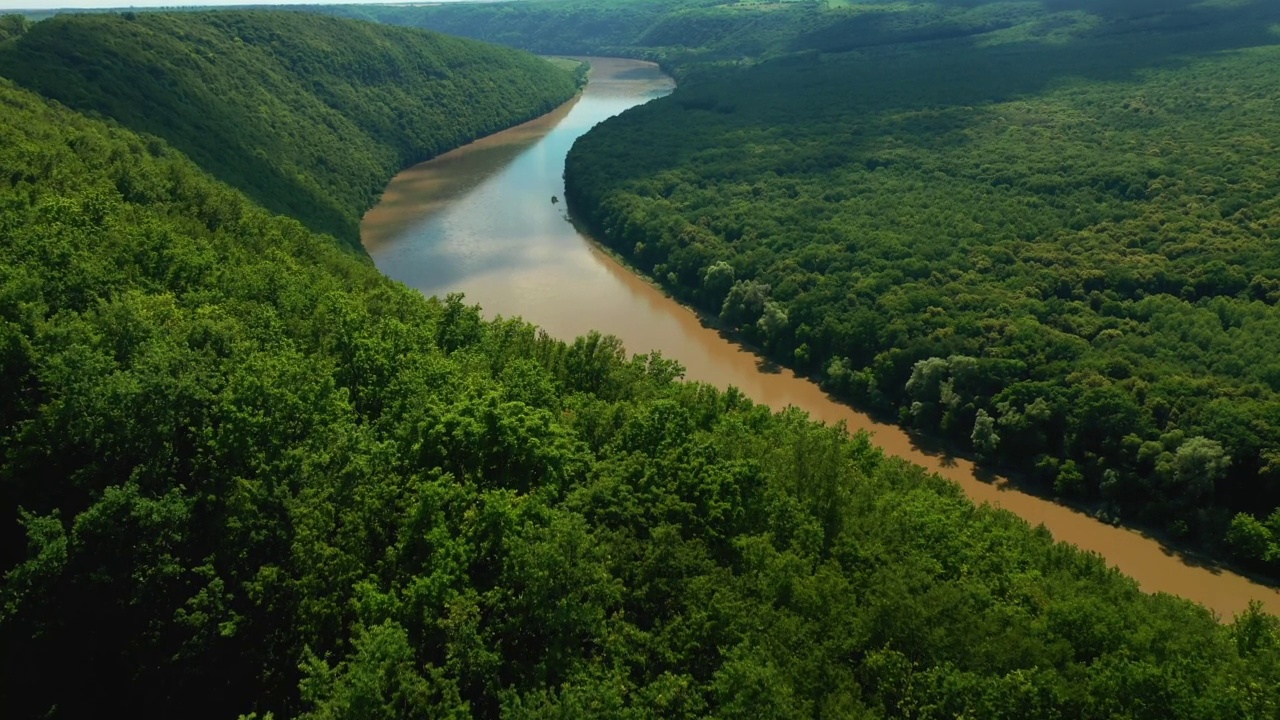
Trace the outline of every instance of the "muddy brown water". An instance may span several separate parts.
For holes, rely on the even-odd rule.
[[[366,214],[362,226],[362,240],[377,266],[390,277],[432,295],[464,291],[469,302],[480,304],[488,315],[520,316],[567,340],[594,329],[620,336],[631,353],[657,350],[687,367],[686,378],[725,387],[734,385],[752,399],[778,409],[793,405],[828,423],[845,422],[851,430],[867,429],[884,452],[913,461],[958,483],[973,501],[1001,506],[1034,525],[1043,524],[1058,539],[1099,554],[1150,592],[1166,592],[1202,603],[1227,620],[1257,598],[1273,613],[1280,613],[1280,593],[1237,574],[1196,564],[1136,531],[1110,526],[1078,511],[1014,489],[1003,478],[981,480],[971,462],[922,449],[907,433],[831,400],[814,384],[787,371],[773,372],[760,358],[704,326],[697,316],[610,258],[575,230],[565,215],[562,177],[564,158],[574,140],[599,122],[626,109],[671,92],[674,83],[650,63],[593,57],[590,83],[582,95],[542,118],[481,140],[404,171],[389,184],[379,205]]]

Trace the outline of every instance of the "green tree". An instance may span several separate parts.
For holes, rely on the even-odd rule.
[[[1268,528],[1251,515],[1239,512],[1232,520],[1225,539],[1233,551],[1241,560],[1255,562],[1269,559],[1276,551],[1275,539]]]
[[[756,324],[764,314],[771,290],[770,285],[752,281],[736,281],[725,298],[720,313],[720,320],[733,328],[750,327]]]
[[[1176,488],[1176,497],[1187,504],[1194,504],[1203,499],[1211,498],[1214,492],[1215,483],[1224,477],[1230,465],[1230,460],[1219,442],[1200,436],[1195,436],[1188,439],[1179,446],[1171,461],[1164,469],[1165,480]]]
[[[353,657],[332,668],[322,659],[312,656],[305,664],[306,675],[302,683],[302,699],[315,708],[300,716],[315,720],[343,720],[361,718],[389,720],[427,717],[471,718],[468,707],[461,699],[455,684],[434,668],[427,668],[425,672],[416,664],[405,629],[389,622],[362,631],[356,638]]]

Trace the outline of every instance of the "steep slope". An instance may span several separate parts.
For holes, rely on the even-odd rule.
[[[457,298],[427,299],[378,275],[372,267],[291,219],[271,215],[158,140],[83,116],[0,80],[0,653],[4,718],[221,718],[624,717],[1213,718],[1273,716],[1280,703],[1280,630],[1275,619],[1252,611],[1226,626],[1190,602],[1139,593],[1133,582],[1003,512],[971,506],[953,486],[876,452],[867,439],[749,404],[740,394],[674,381],[681,369],[658,357],[627,358],[615,340],[597,335],[561,343],[518,321],[486,322]]]
[[[76,109],[98,113],[134,130],[162,137],[220,179],[240,189],[268,209],[298,218],[314,230],[331,233],[349,244],[358,245],[358,221],[393,174],[401,168],[547,111],[572,96],[577,86],[573,75],[525,53],[437,34],[341,19],[280,12],[188,12],[64,15],[35,24],[17,40],[0,47],[0,74]]]
[[[328,5],[303,6],[299,10],[310,13],[325,13],[397,25],[430,29],[454,35],[473,38],[538,52],[553,48],[555,53],[602,54],[639,45],[641,39],[650,28],[687,9],[722,4],[720,0],[551,0],[546,2],[524,2],[468,3],[432,5]]]

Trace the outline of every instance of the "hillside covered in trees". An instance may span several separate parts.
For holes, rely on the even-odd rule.
[[[611,3],[621,21],[607,33],[554,35],[548,28],[595,16],[573,0],[364,12],[388,21],[463,29],[521,46],[597,48],[661,61],[683,81],[675,94],[603,124],[575,145],[566,172],[570,205],[601,239],[667,288],[779,362],[819,379],[834,393],[1020,475],[1027,487],[1090,505],[1101,517],[1154,527],[1249,567],[1280,573],[1280,204],[1280,126],[1271,107],[1280,87],[1280,7],[1274,3],[1065,0],[1061,2],[771,3]]]
[[[135,131],[164,139],[223,181],[242,190],[268,210],[296,217],[313,230],[330,233],[358,249],[358,222],[396,171],[480,137],[540,115],[570,98],[579,86],[572,75],[538,58],[511,50],[426,32],[297,13],[219,12],[68,14],[26,26],[14,15],[0,25],[0,49],[0,75],[78,110],[97,113]]]
[[[0,357],[0,514],[5,521],[0,616],[5,717],[218,717],[397,718],[426,717],[921,717],[1239,718],[1272,716],[1280,706],[1280,623],[1252,610],[1226,626],[1191,602],[1140,593],[1132,581],[1002,511],[973,507],[952,485],[874,450],[868,439],[750,404],[738,394],[677,381],[681,368],[659,356],[629,356],[607,335],[557,342],[518,320],[485,321],[457,297],[430,300],[386,279],[325,236],[260,208],[165,144],[69,110],[0,81]]]

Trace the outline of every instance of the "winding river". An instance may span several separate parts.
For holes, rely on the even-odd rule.
[[[380,204],[365,215],[361,239],[383,273],[431,295],[460,291],[491,315],[520,316],[567,340],[595,328],[619,336],[631,352],[659,351],[687,367],[686,377],[723,387],[736,386],[752,399],[778,409],[792,404],[827,422],[845,421],[851,430],[866,429],[887,453],[906,458],[957,482],[975,502],[1002,506],[1033,524],[1044,524],[1056,538],[1100,554],[1150,592],[1166,592],[1201,602],[1228,620],[1255,598],[1280,615],[1280,592],[1231,573],[1195,563],[1136,531],[1113,527],[1067,507],[1009,488],[1003,479],[981,479],[969,461],[924,450],[899,428],[876,421],[828,398],[816,385],[789,372],[772,372],[765,362],[702,325],[697,316],[599,251],[568,222],[562,201],[563,160],[574,140],[599,122],[626,109],[670,92],[674,84],[651,63],[592,57],[591,81],[582,95],[542,118],[481,140],[403,172],[388,185]]]

